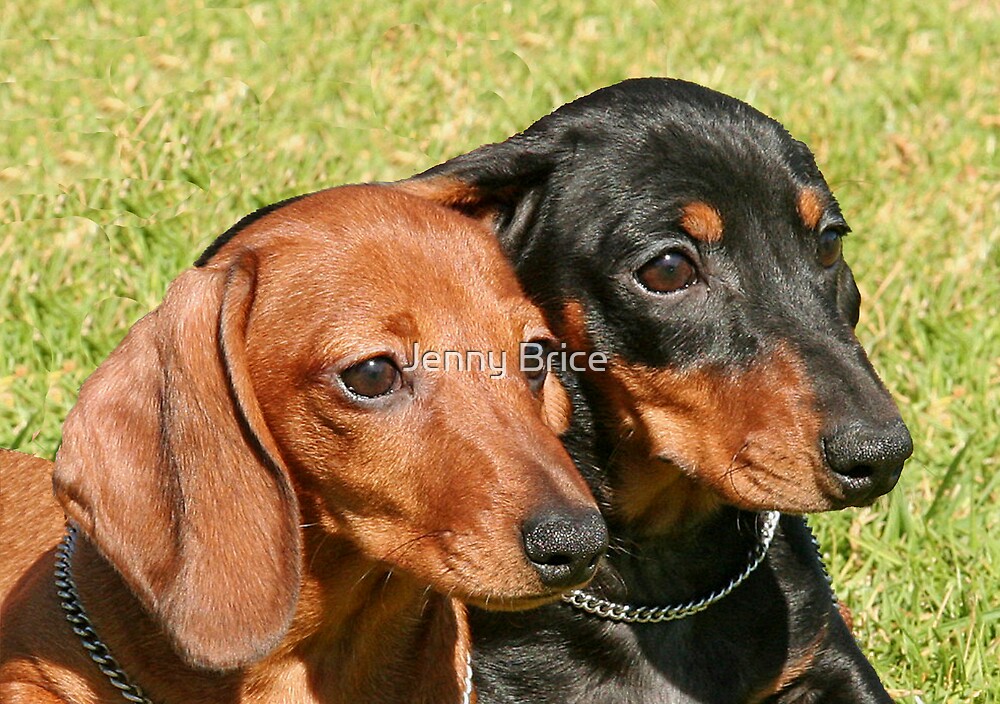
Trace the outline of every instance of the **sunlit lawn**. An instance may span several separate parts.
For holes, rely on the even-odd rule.
[[[905,702],[988,701],[1000,694],[1000,225],[1000,6],[991,0],[852,2],[556,2],[259,2],[242,9],[193,9],[187,4],[13,0],[0,10],[0,444],[51,457],[79,385],[138,317],[156,304],[166,285],[214,236],[258,205],[330,184],[400,178],[481,143],[502,139],[565,101],[628,76],[671,75],[701,82],[754,103],[812,146],[853,227],[846,249],[866,298],[859,335],[902,407],[917,448],[897,490],[875,507],[814,518],[838,591],[855,612],[856,632],[890,689]]]

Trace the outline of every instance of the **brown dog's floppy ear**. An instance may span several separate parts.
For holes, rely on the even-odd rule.
[[[540,139],[523,132],[501,143],[486,145],[447,161],[411,178],[394,184],[399,188],[485,222],[491,226],[508,255],[515,256],[526,246],[524,239],[536,215],[548,177],[554,167],[558,148],[548,138]]]
[[[172,283],[161,306],[136,324],[123,342],[83,385],[78,402],[66,421],[54,477],[55,490],[65,510],[120,574],[169,636],[181,656],[194,666],[223,671],[255,661],[274,648],[287,631],[299,596],[300,550],[298,503],[274,442],[264,423],[247,370],[244,329],[255,292],[256,265],[248,253],[230,268],[189,270]]]

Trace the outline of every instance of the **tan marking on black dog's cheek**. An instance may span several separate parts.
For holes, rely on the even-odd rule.
[[[687,204],[682,210],[680,224],[691,237],[704,242],[713,243],[720,241],[723,235],[723,223],[721,215],[713,206],[701,201],[697,201]]]
[[[615,456],[628,457],[630,467],[618,473],[623,515],[640,520],[644,526],[663,528],[671,523],[675,500],[690,506],[710,507],[709,500],[693,502],[669,486],[677,480],[666,470],[645,475],[643,465],[668,459],[680,468],[685,479],[724,502],[748,510],[778,509],[793,512],[825,510],[833,507],[825,489],[825,465],[820,453],[819,430],[821,425],[804,365],[792,350],[782,347],[740,373],[711,367],[683,372],[632,365],[614,359],[607,380],[596,377],[612,406],[607,410],[621,418],[622,442]],[[663,507],[658,516],[640,496],[653,494]]]
[[[716,510],[723,503],[718,493],[687,475],[676,466],[657,457],[661,450],[654,442],[661,433],[697,434],[699,428],[688,426],[681,417],[670,427],[651,428],[643,417],[643,409],[651,401],[630,387],[626,380],[628,373],[614,367],[623,363],[617,358],[606,373],[594,374],[590,377],[600,390],[605,404],[599,411],[610,420],[619,419],[618,432],[620,439],[609,464],[612,510],[616,519],[625,522],[640,535],[661,535],[697,522]],[[662,384],[657,390],[648,389],[654,395],[659,391],[670,392]]]
[[[806,187],[801,189],[798,196],[797,205],[798,212],[801,219],[805,226],[810,230],[816,229],[822,217],[825,207],[825,199],[817,189],[810,187]]]
[[[724,504],[717,494],[687,477],[675,464],[651,458],[648,451],[640,445],[632,445],[614,455],[614,463],[616,480],[612,493],[612,503],[616,517],[627,522],[639,535],[664,535],[677,528],[694,523],[710,515]]]

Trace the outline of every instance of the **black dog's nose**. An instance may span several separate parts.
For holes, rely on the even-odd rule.
[[[896,419],[888,424],[877,426],[860,423],[855,423],[840,427],[824,439],[824,450],[827,461],[841,485],[846,499],[853,505],[865,505],[891,490],[898,481],[904,462],[913,453],[913,443],[908,430],[902,420]]]
[[[547,587],[568,588],[584,584],[594,575],[598,562],[608,548],[608,535],[605,523],[597,510],[584,509],[574,512],[546,510],[531,517],[521,526],[525,553]]]

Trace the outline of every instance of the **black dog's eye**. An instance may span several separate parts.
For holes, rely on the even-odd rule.
[[[697,281],[697,272],[693,262],[685,255],[676,251],[663,254],[644,264],[635,274],[637,281],[648,290],[658,293],[668,293],[678,291],[688,287]]]
[[[365,360],[351,366],[341,373],[341,378],[346,387],[353,393],[362,397],[373,398],[389,394],[397,390],[401,385],[401,372],[390,357],[381,356]]]
[[[822,231],[819,236],[818,251],[818,259],[821,266],[829,268],[838,262],[841,256],[842,250],[842,232],[832,228],[827,228]]]
[[[548,373],[548,357],[552,344],[550,340],[538,339],[523,344],[521,351],[521,363],[523,372],[533,393],[538,393],[543,386]]]

